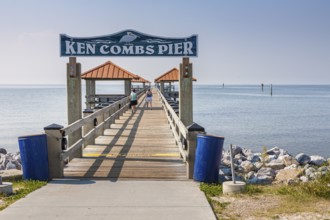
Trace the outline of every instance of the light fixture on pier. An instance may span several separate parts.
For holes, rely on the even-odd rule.
[[[189,69],[188,65],[185,65],[184,76],[185,78],[189,78]]]

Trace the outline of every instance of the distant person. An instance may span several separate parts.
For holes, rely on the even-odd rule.
[[[147,90],[145,101],[146,101],[147,109],[149,107],[149,103],[151,108],[152,108],[152,96],[153,96],[151,91],[150,90],[149,88],[148,91]]]
[[[132,111],[133,114],[136,110],[137,100],[137,95],[135,89],[133,89],[130,95],[130,103]]]

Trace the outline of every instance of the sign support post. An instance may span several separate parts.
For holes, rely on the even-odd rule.
[[[67,95],[68,101],[67,99],[68,119],[68,124],[70,124],[82,118],[82,107],[81,96],[82,98],[81,91],[81,65],[80,63],[76,63],[76,57],[69,57],[69,63],[67,63]],[[71,134],[68,138],[69,145],[72,145],[82,137],[82,130],[81,128]],[[82,150],[81,151],[77,151],[78,153],[73,157],[82,157]]]
[[[192,64],[188,62],[190,61],[188,57],[183,57],[182,62],[182,64],[180,64],[179,91],[179,96],[180,100],[179,105],[179,117],[185,126],[190,126],[193,122],[193,100],[192,79],[192,74],[193,76],[192,68]]]

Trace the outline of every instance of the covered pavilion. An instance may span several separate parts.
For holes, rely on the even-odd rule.
[[[97,97],[96,90],[96,81],[109,80],[123,80],[124,82],[125,88],[123,96],[129,96],[131,92],[131,86],[132,80],[139,80],[141,77],[126,70],[110,61],[106,62],[81,74],[82,79],[86,80],[86,108],[89,109],[95,106],[95,98]],[[109,97],[102,97],[104,98],[109,101]]]
[[[146,85],[146,83],[148,83],[150,87],[150,83],[152,83],[148,80],[147,80],[144,78],[140,76],[139,77],[138,75],[139,79],[133,79],[132,78],[131,83],[142,83],[142,88],[144,89]]]
[[[163,94],[165,91],[165,85],[163,84],[167,83],[169,84],[168,88],[169,88],[166,92],[172,93],[171,86],[172,88],[172,82],[178,82],[179,80],[179,70],[176,68],[172,68],[172,69],[163,74],[154,80],[154,82],[158,84],[160,83],[160,90]],[[192,78],[193,81],[197,81],[197,79],[193,77]]]

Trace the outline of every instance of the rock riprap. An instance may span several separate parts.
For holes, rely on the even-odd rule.
[[[321,175],[323,175],[330,172],[330,158],[326,159],[324,157],[317,155],[312,155],[310,156],[304,153],[300,153],[294,156],[284,149],[277,147],[267,150],[265,150],[261,153],[255,153],[251,150],[242,148],[238,146],[235,146],[233,152],[233,160],[236,179],[242,181],[242,180],[252,184],[261,184],[282,183],[289,184],[299,182],[307,182],[313,180]],[[220,182],[231,180],[230,163],[230,153],[228,149],[222,153],[222,157],[220,169]]]

